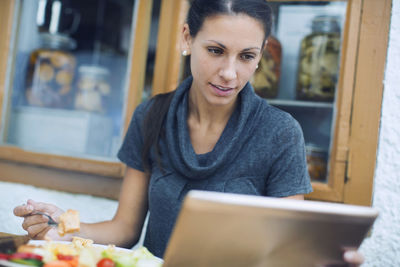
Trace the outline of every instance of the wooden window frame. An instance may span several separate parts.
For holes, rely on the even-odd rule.
[[[79,192],[83,191],[78,184],[71,186],[60,180],[66,178],[52,179],[47,179],[51,175],[54,177],[65,177],[71,180],[70,184],[74,184],[73,179],[81,180],[85,175],[94,179],[120,178],[124,176],[125,168],[123,163],[80,158],[69,156],[51,155],[44,153],[39,153],[28,151],[14,146],[4,145],[0,147],[0,180],[4,180],[20,182],[59,189],[63,189],[60,185],[66,186],[66,190],[75,192]],[[140,103],[142,91],[144,85],[147,55],[151,19],[151,15],[153,0],[137,0],[137,16],[134,25],[134,39],[131,56],[129,59],[130,67],[128,75],[130,83],[127,90],[125,108],[124,112],[125,116],[123,125],[124,133],[125,134],[135,107]],[[0,21],[2,29],[0,33],[0,116],[1,119],[4,103],[6,77],[9,54],[11,50],[10,43],[12,36],[12,30],[14,19],[16,0],[2,0],[0,3]],[[101,190],[89,190],[84,192],[116,198],[118,194],[118,186],[108,184],[113,188],[113,193],[102,193]],[[50,184],[43,184],[43,175],[44,175]],[[20,178],[25,176],[28,169],[30,173],[27,178]],[[43,169],[48,170],[43,174]]]
[[[336,105],[336,123],[333,135],[329,174],[330,180],[326,183],[313,182],[314,192],[306,196],[309,199],[364,205],[371,205],[373,184],[382,100],[384,68],[385,68],[392,0],[333,0],[336,1],[347,2],[346,25],[343,34],[341,64]],[[182,15],[174,17],[174,10],[179,10],[186,15],[187,1],[176,1],[169,2],[169,9],[165,7],[166,17],[175,18],[167,20],[164,24],[160,24],[160,32],[167,32],[175,38],[159,38],[158,48],[163,48],[162,53],[157,53],[156,62],[156,70],[153,83],[157,89],[156,94],[172,90],[176,87],[180,71],[179,67],[181,63],[180,49],[177,45],[177,37],[180,33],[183,22]],[[294,0],[269,0],[269,2],[290,2]],[[165,67],[169,64],[173,64],[173,68]],[[307,2],[307,0],[298,0],[298,2]],[[322,0],[311,0],[316,2]]]
[[[333,136],[329,177],[333,177],[326,184],[313,182],[314,193],[308,194],[306,198],[363,205],[371,205],[381,109],[384,71],[386,58],[392,0],[348,0],[348,5],[345,29],[343,33],[343,40],[340,75],[336,105],[336,125]],[[0,180],[32,184],[38,186],[79,193],[84,193],[117,199],[121,182],[124,171],[124,166],[119,163],[112,163],[59,156],[52,156],[24,151],[18,148],[0,147]],[[171,91],[176,87],[179,80],[181,61],[179,41],[188,6],[187,0],[163,0],[161,9],[155,67],[153,82],[153,94]],[[144,80],[145,65],[151,14],[151,1],[140,0],[139,15],[136,26],[135,40],[131,62],[130,81],[124,127],[125,131],[135,108],[140,101]],[[0,103],[3,104],[5,78],[11,33],[13,8],[15,0],[2,0],[0,4],[0,24],[3,28],[0,32]]]

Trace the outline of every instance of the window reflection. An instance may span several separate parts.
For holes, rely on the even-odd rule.
[[[21,147],[28,150],[81,157],[101,156],[113,161],[121,142],[123,110],[127,85],[128,56],[132,48],[135,0],[24,0],[16,2],[20,9],[20,15],[14,23],[18,26],[15,33],[14,58],[12,66],[12,77],[9,88],[10,104],[7,110],[6,126],[3,134],[3,142]]]

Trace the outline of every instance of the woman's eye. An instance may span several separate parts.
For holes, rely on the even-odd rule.
[[[219,48],[212,47],[208,47],[210,48],[207,48],[210,53],[213,54],[218,55],[223,54],[223,50]]]
[[[248,60],[252,60],[256,57],[252,54],[242,54],[241,57],[243,60],[250,61]]]

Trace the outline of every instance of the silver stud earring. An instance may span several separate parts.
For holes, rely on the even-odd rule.
[[[257,70],[259,66],[259,65],[257,63],[256,68]]]
[[[183,56],[187,56],[188,54],[187,50],[183,50],[182,55]]]

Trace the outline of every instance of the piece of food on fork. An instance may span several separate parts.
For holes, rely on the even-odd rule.
[[[59,236],[63,236],[67,233],[79,232],[80,230],[80,226],[79,211],[68,209],[65,213],[61,214],[59,218],[58,230]]]

